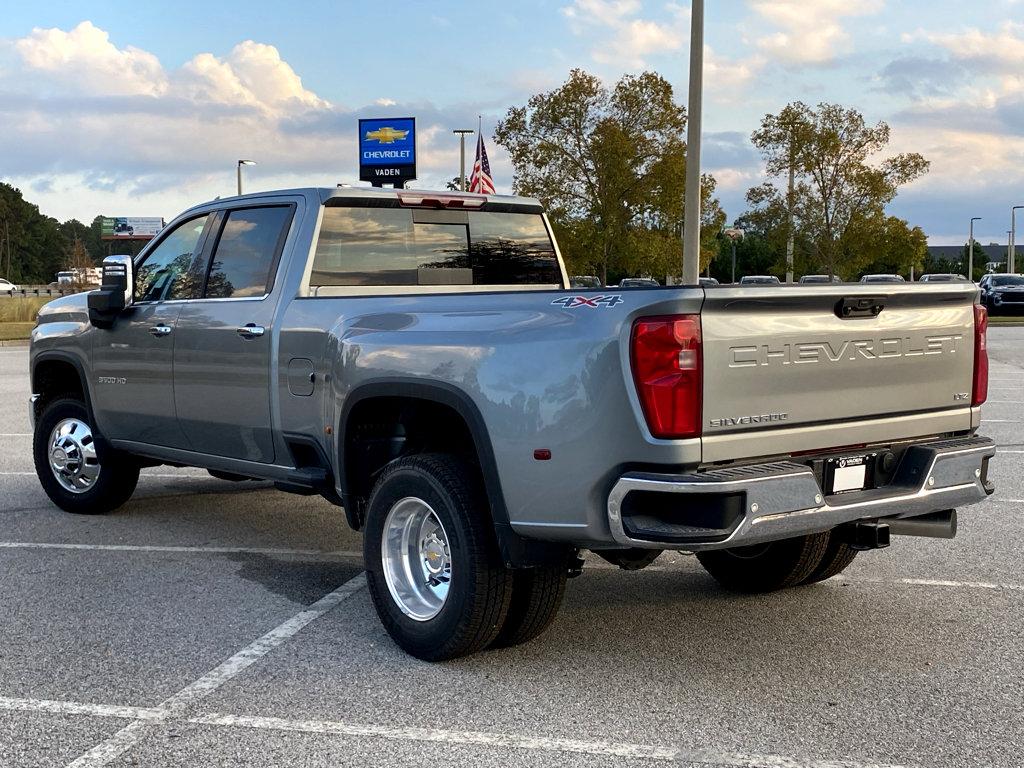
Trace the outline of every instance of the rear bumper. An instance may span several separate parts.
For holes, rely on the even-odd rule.
[[[919,443],[907,449],[891,482],[877,489],[825,496],[810,466],[786,461],[678,475],[631,473],[621,476],[612,489],[607,502],[608,519],[613,538],[622,546],[697,551],[735,547],[820,532],[851,521],[892,517],[907,518],[969,505],[982,501],[995,490],[987,478],[988,460],[995,455],[995,444],[987,438],[975,437]]]

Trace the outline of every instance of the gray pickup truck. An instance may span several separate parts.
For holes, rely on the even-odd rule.
[[[190,209],[173,221],[137,258],[108,257],[100,290],[52,301],[40,313],[30,352],[35,464],[42,487],[57,506],[74,513],[108,512],[132,496],[141,467],[166,464],[201,467],[223,480],[267,479],[284,491],[320,495],[342,508],[350,526],[364,533],[365,569],[375,608],[393,640],[413,655],[434,661],[531,639],[548,627],[585,549],[625,569],[643,568],[665,549],[693,552],[711,575],[731,590],[759,592],[818,582],[846,569],[859,550],[886,546],[892,533],[953,537],[957,507],[979,502],[994,491],[987,474],[994,443],[976,434],[987,390],[986,315],[969,284],[618,288],[572,289],[540,204],[516,197],[352,189],[301,189],[221,199]]]

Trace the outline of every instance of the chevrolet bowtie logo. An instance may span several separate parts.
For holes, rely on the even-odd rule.
[[[382,144],[391,144],[398,140],[405,139],[409,132],[408,130],[401,130],[395,129],[389,126],[385,126],[373,131],[367,131],[365,138],[368,140],[375,140]]]

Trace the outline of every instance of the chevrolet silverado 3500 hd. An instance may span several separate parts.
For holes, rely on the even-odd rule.
[[[572,289],[539,202],[515,197],[351,189],[299,189],[216,200],[183,212],[135,258],[108,257],[100,290],[54,300],[40,312],[30,353],[35,462],[40,483],[56,505],[73,513],[102,513],[131,497],[141,467],[164,463],[205,468],[221,479],[269,478],[282,490],[321,496],[342,507],[350,525],[364,533],[365,569],[375,609],[393,639],[414,656],[438,660],[531,639],[551,623],[583,548],[625,568],[642,568],[664,549],[691,551],[725,587],[754,593],[817,582],[841,572],[861,549],[886,546],[890,534],[953,536],[956,508],[981,501],[994,490],[987,476],[994,443],[976,434],[987,390],[986,315],[969,283]]]

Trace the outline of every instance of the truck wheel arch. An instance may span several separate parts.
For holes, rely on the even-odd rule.
[[[84,367],[78,358],[62,352],[52,351],[41,353],[33,362],[31,376],[32,393],[40,396],[34,405],[36,419],[46,404],[56,398],[69,395],[80,397],[84,404],[95,429],[95,415],[92,408],[90,393]]]
[[[414,380],[388,379],[365,382],[353,390],[345,399],[340,421],[337,445],[340,481],[347,511],[360,489],[352,474],[354,457],[345,449],[350,447],[361,412],[365,415],[365,409],[375,404],[394,406],[403,405],[414,409],[419,403],[429,409],[442,408],[454,413],[472,440],[474,457],[482,473],[495,520],[507,523],[509,518],[502,493],[491,443],[481,413],[469,397],[453,386],[445,383]]]
[[[407,415],[426,414],[423,425],[435,424],[442,415],[458,420],[456,424],[447,423],[441,450],[449,450],[462,438],[469,437],[473,456],[468,456],[480,470],[499,547],[508,566],[526,566],[546,563],[555,558],[565,559],[565,548],[523,538],[512,530],[489,434],[479,409],[466,393],[447,383],[400,379],[365,381],[345,397],[335,447],[339,482],[347,519],[352,527],[358,530],[362,527],[365,503],[378,471],[399,456],[438,450],[438,445],[432,440],[425,445],[416,445],[425,436],[422,432],[415,434],[407,451],[402,451],[409,436],[404,433]],[[373,443],[395,442],[391,449],[396,454],[383,457],[374,453]],[[399,426],[399,431],[389,431],[389,426]]]

